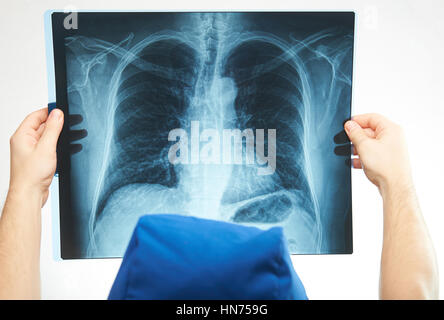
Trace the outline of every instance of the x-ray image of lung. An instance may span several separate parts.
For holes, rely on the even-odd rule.
[[[88,136],[81,140],[82,150],[69,156],[69,172],[61,172],[61,189],[69,182],[70,209],[61,220],[62,258],[122,257],[139,217],[148,214],[181,214],[264,228],[283,227],[291,254],[352,253],[351,220],[351,175],[344,157],[336,156],[334,136],[343,130],[343,122],[350,118],[354,29],[354,13],[220,13],[79,13],[78,29],[70,31],[64,38],[67,101],[70,115],[80,115],[84,119],[72,129],[87,129]]]

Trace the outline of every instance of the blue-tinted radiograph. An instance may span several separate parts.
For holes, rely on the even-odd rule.
[[[315,13],[307,17],[311,22],[295,24],[298,14],[236,13],[159,13],[160,18],[140,19],[127,14],[112,22],[99,24],[80,17],[78,34],[66,38],[66,56],[69,108],[70,114],[81,114],[89,134],[83,145],[83,151],[71,156],[71,184],[73,209],[79,217],[78,234],[79,257],[115,257],[122,256],[137,220],[141,215],[153,213],[173,213],[227,221],[265,228],[278,225],[283,226],[291,253],[346,253],[351,251],[350,224],[351,215],[350,170],[341,158],[335,156],[333,136],[342,130],[342,122],[350,116],[353,39],[353,23],[312,23],[326,18]],[[188,133],[187,139],[192,145],[192,121],[199,124],[198,134],[207,129],[222,137],[223,130],[250,130],[258,144],[258,133],[264,132],[264,152],[269,155],[275,150],[276,170],[269,174],[258,174],[258,168],[266,166],[257,155],[259,145],[255,144],[256,161],[247,161],[248,140],[241,140],[243,162],[203,161],[193,162],[192,157],[204,157],[191,147],[187,150],[190,161],[174,164],[169,161],[168,153],[174,142],[168,139],[170,131],[179,128]],[[276,146],[271,145],[270,130],[275,130]],[[202,140],[194,142],[202,147],[212,139]]]

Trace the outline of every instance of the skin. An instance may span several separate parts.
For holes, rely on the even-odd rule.
[[[40,267],[41,209],[48,199],[49,187],[56,169],[56,149],[57,141],[63,125],[63,113],[55,108],[48,117],[48,110],[44,108],[31,114],[23,121],[10,140],[11,160],[10,181],[8,193],[0,221],[0,299],[40,299]]]
[[[353,144],[354,154],[359,156],[352,160],[354,168],[363,169],[368,179],[377,186],[383,200],[383,245],[381,261],[380,284],[380,299],[438,299],[439,293],[438,268],[434,248],[421,212],[413,183],[406,144],[402,128],[380,115],[374,114],[365,114],[356,116],[345,124],[345,130]]]
[[[438,272],[435,253],[421,213],[413,184],[404,136],[399,126],[379,115],[368,114],[356,116],[345,124],[345,129],[354,146],[354,154],[359,156],[352,160],[354,168],[363,168],[368,179],[378,187],[384,201],[384,238],[381,265],[380,295],[382,299],[438,299]],[[63,113],[56,109],[48,116],[46,108],[33,113],[26,118],[11,138],[11,166],[9,190],[0,221],[0,299],[40,299],[40,277],[39,272],[41,219],[41,207],[45,204],[48,197],[50,184],[56,168],[56,146],[63,124]]]

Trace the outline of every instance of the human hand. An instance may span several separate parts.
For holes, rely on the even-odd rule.
[[[74,127],[78,127],[83,121],[83,118],[81,114],[70,114],[68,118],[68,122],[69,132],[68,136],[69,138],[69,151],[71,155],[76,154],[83,150],[83,147],[79,140],[84,139],[88,134],[87,129],[74,129]],[[48,104],[49,112],[57,107],[56,102],[52,102]]]
[[[10,181],[10,191],[21,191],[30,196],[35,194],[41,201],[41,207],[45,204],[48,197],[50,185],[56,169],[57,163],[56,148],[58,139],[63,126],[64,117],[62,111],[58,109],[54,109],[48,116],[48,112],[47,108],[43,108],[28,115],[10,139],[11,160]]]
[[[77,126],[83,122],[83,118],[82,115],[78,114],[72,114],[74,115],[69,115],[68,122],[69,120],[69,128],[70,126],[69,133],[70,143],[69,148],[70,154],[73,155],[78,153],[83,150],[83,147],[79,140],[81,140],[87,137],[88,133],[86,129],[73,129],[73,127]]]
[[[346,122],[344,126],[345,130],[353,145],[353,154],[359,157],[352,159],[353,168],[363,169],[368,179],[377,186],[382,195],[390,187],[399,188],[409,186],[412,184],[410,165],[406,143],[402,128],[379,114],[365,114],[354,116],[351,120]]]

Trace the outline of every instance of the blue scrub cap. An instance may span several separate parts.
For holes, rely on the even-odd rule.
[[[230,223],[176,215],[144,215],[138,222],[124,257],[119,271],[109,295],[109,299],[260,299],[307,299],[304,287],[293,268],[281,227],[274,227],[266,230]]]

